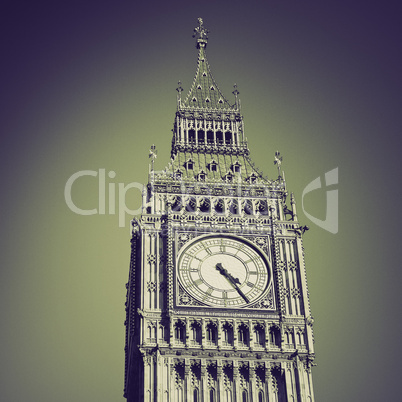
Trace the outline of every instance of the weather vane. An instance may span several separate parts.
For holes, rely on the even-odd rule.
[[[276,151],[275,154],[274,164],[277,165],[278,171],[278,176],[281,177],[281,166],[283,158],[280,154],[280,152],[278,151]]]

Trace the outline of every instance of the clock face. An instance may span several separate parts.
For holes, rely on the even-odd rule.
[[[270,275],[269,265],[262,253],[245,241],[234,237],[208,236],[200,239],[185,247],[179,256],[178,271],[178,280],[186,291],[197,300],[210,306],[219,307],[230,307],[234,308],[246,306],[258,300],[266,291],[269,283]]]

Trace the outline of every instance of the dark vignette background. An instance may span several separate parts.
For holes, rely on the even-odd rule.
[[[272,158],[277,148],[283,155],[289,191],[295,191],[300,220],[312,228],[304,237],[310,297],[315,323],[317,365],[313,373],[317,402],[391,401],[399,398],[401,350],[400,295],[400,183],[401,75],[400,14],[394,2],[258,1],[147,2],[83,0],[52,2],[4,2],[1,13],[1,227],[2,231],[0,311],[2,327],[0,335],[1,355],[0,396],[2,401],[58,402],[99,402],[122,401],[124,345],[124,306],[129,257],[129,215],[124,228],[119,228],[117,215],[78,216],[67,208],[63,194],[66,181],[77,170],[113,170],[117,176],[106,183],[147,182],[148,148],[154,142],[160,150],[155,169],[162,169],[168,162],[178,79],[188,91],[196,68],[196,51],[191,34],[200,16],[211,31],[207,54],[216,80],[228,98],[236,81],[238,85],[252,158],[268,176],[276,176]],[[339,170],[339,234],[330,234],[309,221],[301,209],[301,192],[311,180],[338,166]],[[81,208],[97,208],[98,190],[97,178],[86,177],[74,185],[73,198]],[[305,196],[306,211],[322,220],[325,216],[325,189]],[[137,189],[127,193],[127,205],[137,209],[140,201]]]

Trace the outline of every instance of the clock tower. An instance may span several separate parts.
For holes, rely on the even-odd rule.
[[[279,177],[268,179],[256,168],[250,157],[236,85],[233,92],[234,104],[230,103],[220,90],[212,75],[206,56],[208,32],[199,18],[199,25],[194,31],[198,53],[197,71],[191,88],[184,98],[179,83],[170,162],[163,171],[155,172],[153,166],[156,150],[152,147],[150,153],[152,159],[148,185],[144,188],[142,216],[132,221],[131,258],[126,302],[125,395],[128,401],[177,402],[310,402],[314,401],[311,371],[314,358],[312,322],[307,287],[302,236],[306,228],[298,224],[294,194],[288,195],[279,152],[274,155]]]

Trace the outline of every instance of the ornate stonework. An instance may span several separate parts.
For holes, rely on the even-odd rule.
[[[126,343],[125,396],[129,402],[156,401],[203,402],[242,401],[314,401],[311,374],[311,368],[314,357],[312,319],[308,297],[302,236],[306,229],[298,224],[293,194],[290,206],[285,205],[288,194],[281,167],[284,158],[278,152],[274,155],[279,177],[270,180],[252,162],[245,135],[237,85],[232,92],[235,98],[233,105],[223,94],[212,76],[205,52],[208,41],[208,31],[201,19],[194,32],[198,52],[197,69],[193,83],[186,96],[182,98],[183,87],[179,81],[170,161],[163,171],[156,173],[153,168],[157,148],[152,145],[149,181],[143,195],[143,210],[141,216],[132,222],[131,254],[126,306]]]

